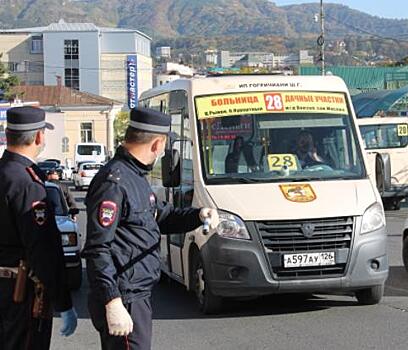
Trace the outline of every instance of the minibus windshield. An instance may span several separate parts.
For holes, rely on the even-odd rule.
[[[374,149],[397,148],[405,148],[408,144],[408,124],[401,123],[403,124],[392,124],[372,125],[368,125],[360,126],[361,133],[367,149]]]
[[[352,118],[349,114],[344,94],[302,93],[260,93],[252,95],[252,101],[249,94],[245,94],[246,100],[241,96],[223,97],[226,95],[196,98],[196,111],[198,119],[201,154],[205,179],[208,184],[223,184],[269,182],[287,182],[344,179],[360,179],[366,175],[361,151]],[[269,110],[265,107],[273,108],[265,96],[274,96],[277,108]],[[234,101],[246,107],[233,107]],[[319,100],[320,95],[328,98]]]

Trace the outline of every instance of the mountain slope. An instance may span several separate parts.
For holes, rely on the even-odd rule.
[[[279,7],[270,1],[262,0],[100,0],[1,0],[0,13],[0,27],[5,28],[45,25],[63,18],[67,21],[92,22],[98,25],[136,28],[156,37],[168,37],[192,35],[212,36],[229,35],[263,36],[274,35],[292,38],[319,33],[319,25],[313,21],[314,14],[318,13],[318,4],[308,4]],[[373,33],[388,37],[408,35],[408,20],[385,19],[369,15],[339,4],[325,4],[327,36],[334,38],[350,34],[364,34]]]

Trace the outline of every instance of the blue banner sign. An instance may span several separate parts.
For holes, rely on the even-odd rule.
[[[137,107],[138,103],[138,97],[137,64],[137,56],[135,55],[128,55],[127,58],[127,79],[128,101],[128,105],[130,109]]]

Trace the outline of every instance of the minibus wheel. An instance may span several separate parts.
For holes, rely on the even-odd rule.
[[[378,304],[381,300],[383,296],[384,292],[384,285],[380,285],[372,287],[356,291],[355,295],[360,305],[373,305]]]
[[[205,314],[212,314],[217,312],[221,309],[222,298],[213,294],[211,290],[209,285],[205,282],[206,278],[204,267],[201,256],[198,252],[192,257],[192,268],[191,270],[192,278],[190,279],[192,288],[191,288],[194,292],[199,305],[200,310]]]

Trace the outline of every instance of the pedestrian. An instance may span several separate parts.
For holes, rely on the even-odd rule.
[[[170,130],[171,120],[169,116],[150,109],[139,108],[131,110],[129,126],[126,131],[124,145],[119,147],[113,159],[102,168],[92,181],[86,200],[88,220],[87,227],[87,237],[83,254],[87,262],[87,271],[90,284],[89,309],[93,323],[100,335],[103,350],[126,349],[149,350],[151,346],[152,324],[151,292],[153,287],[160,278],[160,259],[159,255],[160,235],[190,232],[202,225],[205,220],[209,220],[212,228],[219,224],[218,214],[215,209],[203,208],[176,209],[168,203],[158,201],[149,184],[146,177],[165,150],[167,135]]]
[[[2,227],[0,234],[0,349],[5,350],[49,350],[51,337],[53,310],[60,312],[63,323],[60,333],[64,336],[70,336],[76,329],[77,319],[65,278],[65,267],[61,239],[51,207],[48,202],[44,183],[45,175],[36,165],[35,160],[45,145],[45,128],[53,129],[53,126],[45,122],[45,112],[39,108],[29,107],[17,107],[7,110],[7,126],[6,131],[7,147],[0,161],[0,219]]]
[[[63,194],[71,213],[72,218],[75,222],[76,220],[76,213],[79,211],[74,198],[71,191],[70,190],[68,185],[60,181],[59,178],[58,174],[56,170],[49,170],[47,173],[47,181],[48,181],[55,184],[59,186]]]

